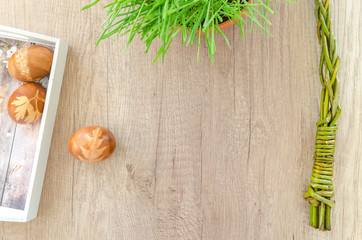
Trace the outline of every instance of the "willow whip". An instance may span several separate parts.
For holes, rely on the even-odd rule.
[[[323,231],[327,230],[331,230],[331,209],[336,202],[333,200],[334,194],[333,180],[334,182],[333,169],[337,127],[336,122],[341,113],[341,109],[339,105],[340,89],[340,83],[337,75],[340,63],[340,59],[337,52],[337,44],[332,32],[330,4],[330,0],[315,0],[315,13],[317,24],[317,31],[319,43],[321,46],[321,55],[319,71],[320,80],[322,85],[320,112],[320,120],[316,123],[317,127],[314,160],[312,175],[310,183],[308,187],[308,192],[304,194],[304,198],[310,203],[310,225]]]

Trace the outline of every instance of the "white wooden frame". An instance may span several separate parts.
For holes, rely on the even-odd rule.
[[[62,40],[34,33],[21,30],[0,25],[0,37],[10,38],[15,40],[28,41],[39,44],[48,45],[54,47],[54,53],[53,62],[48,83],[46,99],[38,137],[34,160],[26,202],[24,210],[19,210],[3,207],[0,206],[0,221],[26,222],[36,217],[38,209],[42,188],[50,147],[57,109],[66,61],[67,55],[68,45]]]

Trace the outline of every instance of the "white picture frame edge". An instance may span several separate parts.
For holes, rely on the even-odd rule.
[[[0,207],[0,221],[26,222],[34,219],[37,215],[42,189],[51,142],[56,116],[59,99],[68,51],[68,45],[63,40],[43,35],[0,25],[0,37],[5,37],[17,40],[28,41],[39,44],[54,46],[54,52],[53,61],[49,78],[45,104],[44,107],[34,159],[26,202],[24,210],[11,209],[4,207]]]

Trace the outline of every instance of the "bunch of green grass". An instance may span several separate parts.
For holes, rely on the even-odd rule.
[[[177,34],[181,34],[182,44],[186,43],[187,46],[194,43],[201,47],[201,39],[205,39],[208,47],[211,63],[216,50],[215,34],[218,33],[224,37],[227,44],[230,47],[228,39],[220,29],[218,25],[223,22],[229,20],[233,20],[240,29],[242,38],[244,38],[243,24],[247,22],[245,18],[241,16],[242,12],[249,19],[252,25],[251,32],[254,24],[265,34],[270,34],[266,27],[272,23],[265,17],[269,13],[274,13],[270,6],[270,0],[161,0],[111,0],[114,1],[102,7],[107,10],[107,17],[102,25],[104,29],[99,38],[96,45],[102,40],[107,38],[115,34],[119,37],[128,34],[127,48],[137,34],[141,34],[141,40],[145,42],[146,46],[146,54],[155,38],[159,38],[162,43],[156,57],[155,62],[161,57],[163,59],[173,40]],[[98,3],[101,0],[96,0],[82,8],[82,11]]]

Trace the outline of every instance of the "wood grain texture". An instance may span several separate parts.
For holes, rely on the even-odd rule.
[[[5,239],[125,239],[129,240],[154,239],[228,240],[245,239],[362,239],[362,176],[361,172],[362,117],[361,113],[362,43],[362,3],[358,1],[332,1],[333,21],[342,61],[340,72],[343,114],[340,120],[336,152],[336,205],[332,211],[332,232],[323,233],[308,227],[309,208],[302,196],[306,190],[312,169],[316,123],[319,111],[320,85],[318,74],[319,48],[317,41],[313,1],[300,1],[299,7],[281,2],[279,12],[271,17],[273,38],[265,38],[259,33],[247,34],[244,42],[236,28],[227,29],[225,33],[229,38],[233,49],[229,50],[221,37],[217,38],[217,51],[214,66],[209,63],[205,46],[200,50],[200,63],[196,63],[196,47],[181,47],[179,38],[169,50],[164,63],[151,64],[160,44],[155,44],[148,55],[143,55],[144,45],[136,40],[125,53],[126,38],[103,41],[96,49],[93,44],[102,30],[98,28],[105,16],[99,6],[82,13],[78,10],[88,1],[60,1],[48,0],[38,4],[23,0],[13,1],[0,0],[0,23],[6,25],[57,37],[66,40],[70,46],[58,113],[39,211],[39,217],[28,223],[0,223],[0,235]],[[87,164],[74,160],[67,151],[67,141],[76,130],[87,125],[101,125],[113,131],[118,144],[116,151],[111,158],[98,164]]]
[[[12,93],[19,85],[15,82],[9,82],[9,75],[5,66],[1,63],[0,70],[0,127],[1,125],[0,132],[0,167],[0,199],[2,200],[6,180],[13,141],[16,127],[16,123],[11,121],[8,115],[7,110],[7,102],[9,97]],[[0,59],[4,59],[3,56]]]
[[[22,85],[22,83],[12,78],[8,72],[6,65],[9,59],[7,55],[8,50],[14,46],[18,47],[14,51],[19,48],[27,46],[31,44],[17,41],[11,41],[0,38],[2,42],[0,52],[1,52],[0,61],[0,100],[0,144],[1,148],[0,153],[0,206],[22,210],[25,208],[29,185],[37,142],[40,125],[40,120],[30,125],[20,125],[13,122],[8,115],[7,106],[9,98],[16,89]]]

